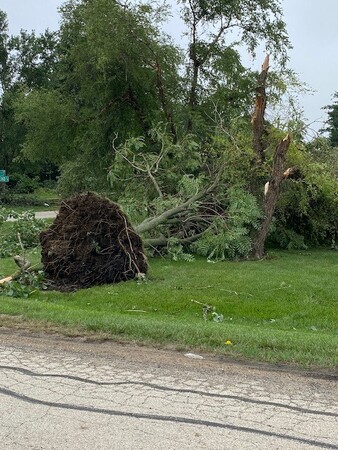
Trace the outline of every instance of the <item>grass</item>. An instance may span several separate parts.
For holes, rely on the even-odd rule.
[[[191,263],[157,259],[150,260],[150,274],[145,282],[130,282],[97,287],[72,293],[48,292],[36,292],[28,299],[16,299],[0,296],[0,311],[2,322],[6,324],[6,317],[20,316],[22,321],[33,321],[35,325],[58,327],[82,334],[91,333],[100,333],[111,338],[165,345],[170,344],[180,348],[211,350],[235,357],[242,357],[275,363],[292,363],[308,367],[321,367],[332,368],[337,366],[338,346],[338,317],[337,306],[338,284],[338,253],[326,251],[288,252],[274,252],[272,259],[254,262],[221,262],[213,264],[201,259]],[[224,316],[224,321],[220,323],[213,322],[210,313],[207,321],[203,318],[203,303],[214,307],[216,312]],[[15,268],[11,259],[2,259],[0,263],[0,273],[9,275]],[[37,253],[33,259],[39,258]]]
[[[54,189],[42,188],[43,187],[36,189],[33,193],[27,194],[18,194],[14,192],[16,191],[11,192],[12,203],[0,205],[0,208],[3,207],[9,210],[13,210],[18,213],[22,213],[26,211],[31,211],[35,212],[42,211],[53,211],[58,210],[60,201],[60,197]]]

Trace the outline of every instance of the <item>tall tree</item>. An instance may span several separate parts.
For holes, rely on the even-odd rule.
[[[18,159],[26,132],[24,124],[15,120],[15,105],[20,99],[22,89],[30,90],[50,86],[54,73],[56,57],[55,48],[56,42],[55,33],[46,32],[37,36],[34,32],[30,33],[22,30],[18,36],[9,36],[8,32],[6,14],[0,10],[0,140],[1,144],[0,165],[10,171],[20,171],[20,163]],[[34,168],[25,160],[25,167]]]
[[[7,16],[4,11],[0,10],[0,96],[6,90],[10,82],[10,74],[9,57],[8,40],[9,42],[8,27]]]
[[[12,88],[14,75],[11,60],[11,40],[8,34],[8,26],[6,13],[0,10],[0,164],[1,168],[8,170],[10,169],[14,159],[18,155],[23,136],[22,128],[15,123],[13,105],[13,101],[15,94]]]
[[[326,126],[325,131],[329,132],[329,138],[332,146],[334,147],[338,147],[338,90],[333,96],[333,102],[332,104],[325,107],[324,109],[326,109],[328,114],[328,118],[326,122]]]
[[[278,56],[283,65],[287,58],[287,50],[290,46],[284,22],[282,18],[282,9],[279,0],[231,0],[180,0],[182,17],[187,25],[190,38],[189,51],[189,62],[187,71],[189,116],[187,125],[188,131],[192,131],[194,119],[199,106],[203,100],[203,92],[210,96],[210,89],[218,78],[217,87],[219,88],[234,81],[234,75],[238,78],[245,76],[245,72],[242,67],[236,49],[238,42],[247,47],[248,51],[254,55],[257,46],[264,42],[268,51]]]
[[[25,86],[31,89],[36,88],[50,88],[55,81],[55,76],[56,64],[58,59],[57,48],[57,33],[47,30],[43,33],[38,35],[33,31],[29,32],[21,30],[18,36],[12,36],[9,42],[10,61],[12,70],[12,85],[21,86]]]
[[[51,159],[65,165],[63,173],[79,183],[77,189],[106,187],[106,172],[113,158],[113,144],[121,143],[130,136],[144,135],[150,146],[154,144],[148,136],[153,124],[161,121],[165,123],[176,140],[176,129],[173,119],[174,100],[180,97],[180,85],[177,67],[180,57],[179,52],[159,32],[157,25],[163,14],[160,10],[142,5],[127,7],[113,0],[71,1],[65,3],[61,9],[63,18],[57,47],[58,63],[54,76],[57,81],[46,89],[29,90],[17,105],[19,117],[27,126],[27,135],[23,150],[29,158],[45,158],[47,147]],[[83,177],[77,176],[81,167]]]

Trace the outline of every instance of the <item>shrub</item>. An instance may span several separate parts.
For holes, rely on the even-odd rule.
[[[39,184],[36,178],[33,178],[28,176],[24,174],[14,173],[15,174],[11,174],[10,179],[9,187],[14,190],[12,191],[19,194],[28,194],[33,193],[35,189],[39,188]]]
[[[206,232],[204,236],[192,246],[193,250],[201,256],[205,256],[209,259],[223,260],[228,258],[247,257],[252,249],[251,231],[258,227],[258,221],[261,216],[261,212],[254,196],[246,192],[241,188],[232,188],[227,191],[229,204],[228,209],[228,215],[227,220],[220,218],[216,218],[212,228]]]
[[[25,249],[36,247],[39,243],[39,235],[42,230],[46,228],[47,225],[41,220],[36,219],[34,213],[30,211],[21,214],[2,208],[0,210],[0,239],[1,243],[0,248],[0,257],[5,257],[12,256],[22,251],[18,236],[20,234],[20,239]],[[10,217],[16,220],[12,223],[11,222],[9,229],[5,231],[1,230],[1,227],[9,217]]]

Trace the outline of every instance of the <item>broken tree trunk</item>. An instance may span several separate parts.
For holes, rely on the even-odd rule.
[[[253,128],[253,148],[256,155],[256,159],[259,164],[263,163],[265,159],[265,152],[267,145],[266,136],[266,132],[264,120],[265,113],[267,101],[266,90],[266,81],[268,73],[269,67],[269,55],[267,55],[262,66],[262,70],[258,79],[258,83],[256,89],[255,106],[251,121]]]
[[[287,151],[291,142],[291,137],[289,133],[277,146],[275,151],[271,178],[266,187],[266,193],[264,199],[264,216],[260,227],[254,239],[254,243],[252,253],[252,257],[256,259],[260,259],[264,257],[265,253],[265,243],[271,222],[279,196],[281,183],[285,177],[284,172],[284,167]]]
[[[261,259],[265,254],[265,243],[279,196],[281,182],[291,174],[292,168],[285,172],[284,168],[287,151],[291,142],[291,137],[289,134],[276,146],[271,172],[271,177],[264,187],[264,194],[263,207],[264,215],[261,224],[256,233],[253,240],[253,247],[251,255],[254,259]],[[258,84],[256,89],[255,106],[251,121],[253,129],[253,148],[256,156],[255,160],[256,164],[259,168],[264,169],[265,156],[265,152],[267,148],[267,133],[265,121],[265,113],[267,102],[266,87],[266,83],[269,67],[269,56],[267,55],[262,66],[262,69],[258,79]]]

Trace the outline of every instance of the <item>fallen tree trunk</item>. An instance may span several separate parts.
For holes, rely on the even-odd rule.
[[[145,219],[144,221],[135,227],[136,233],[141,234],[148,232],[163,224],[167,224],[177,218],[180,219],[182,214],[188,214],[191,208],[195,207],[202,198],[204,200],[214,192],[219,185],[224,168],[222,164],[215,176],[213,182],[209,185],[178,205],[165,211],[157,216]],[[151,239],[145,239],[145,244],[152,246],[158,245],[161,246],[166,245],[168,238],[162,237]],[[194,242],[199,237],[192,236],[182,238],[181,244]],[[205,220],[206,225],[202,231],[196,234],[201,236],[209,225],[208,221]],[[197,222],[202,222],[204,217],[199,216],[194,220]],[[181,223],[182,219],[178,222]]]

